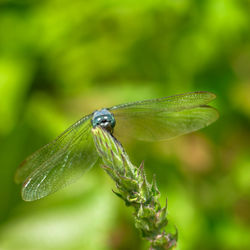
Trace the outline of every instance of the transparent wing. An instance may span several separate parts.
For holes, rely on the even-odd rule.
[[[109,108],[110,111],[115,111],[113,112],[117,115],[122,113],[131,112],[137,112],[144,111],[148,109],[153,110],[151,109],[156,108],[158,110],[172,111],[173,112],[179,111],[184,109],[188,109],[208,104],[210,102],[217,97],[216,96],[216,95],[210,92],[203,91],[199,91],[197,92],[193,92],[171,96],[155,99],[146,100],[129,103],[119,105]]]
[[[111,112],[115,115],[116,123],[114,131],[115,135],[120,136],[131,136],[140,140],[150,141],[170,139],[202,128],[207,126],[213,122],[218,118],[218,113],[216,109],[206,105],[208,103],[216,97],[214,94],[207,92],[195,92],[190,93],[139,102],[131,103],[110,108]]]
[[[73,182],[78,178],[97,161],[98,156],[96,151],[94,145],[90,130],[92,126],[90,120],[91,114],[81,119],[64,132],[52,142],[46,145],[26,159],[20,166],[16,172],[15,179],[18,183],[23,182],[22,193],[22,198],[27,201],[37,200],[54,192]]]

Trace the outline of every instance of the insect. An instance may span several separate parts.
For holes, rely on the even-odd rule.
[[[98,155],[94,145],[91,130],[93,127],[100,126],[108,131],[115,136],[119,136],[119,132],[123,132],[127,136],[131,136],[137,139],[146,141],[165,140],[197,130],[207,126],[213,122],[218,118],[218,114],[217,110],[207,104],[216,97],[213,93],[207,92],[192,92],[173,96],[124,104],[96,111],[82,118],[66,130],[54,140],[40,149],[24,160],[16,171],[15,180],[18,183],[23,183],[22,190],[22,198],[26,201],[31,201],[39,199],[53,193],[71,183],[81,176],[84,172],[95,164],[98,158]]]

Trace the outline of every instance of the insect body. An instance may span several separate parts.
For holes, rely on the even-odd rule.
[[[17,183],[23,183],[22,190],[22,198],[27,201],[37,200],[54,192],[73,182],[83,174],[86,170],[94,165],[98,158],[91,132],[92,127],[100,126],[116,136],[122,135],[131,136],[137,139],[146,141],[167,140],[206,127],[218,118],[218,114],[217,110],[207,105],[211,101],[216,98],[213,93],[200,91],[155,99],[141,101],[119,105],[97,111],[85,116],[70,127],[54,140],[34,153],[21,163],[20,167],[16,171],[15,179]]]

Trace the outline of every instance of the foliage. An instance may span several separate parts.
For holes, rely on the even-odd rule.
[[[177,237],[177,233],[174,235],[170,233],[166,233],[165,228],[168,223],[166,216],[167,214],[167,205],[162,208],[158,198],[160,193],[157,187],[155,177],[151,185],[147,180],[144,169],[143,162],[138,169],[130,161],[120,142],[106,131],[97,127],[92,130],[96,147],[99,154],[102,158],[104,164],[103,168],[115,182],[118,192],[113,191],[118,197],[125,201],[125,205],[134,207],[135,211],[134,215],[136,228],[140,230],[142,237],[148,240],[151,244],[150,249],[158,250],[169,249],[176,245]]]
[[[31,203],[24,203],[20,197],[20,186],[16,186],[13,181],[14,172],[21,161],[28,155],[51,140],[80,117],[102,107],[107,107],[125,102],[154,98],[198,90],[206,90],[217,94],[217,99],[213,105],[218,107],[221,118],[207,129],[166,142],[142,143],[126,137],[119,139],[125,147],[135,165],[143,159],[149,180],[155,173],[161,195],[160,202],[164,205],[164,197],[168,196],[168,219],[177,225],[179,233],[178,248],[184,250],[208,249],[233,250],[250,249],[250,181],[250,155],[250,108],[249,95],[250,87],[249,4],[247,0],[159,1],[128,1],[98,0],[94,1],[68,0],[32,1],[2,0],[0,4],[0,204],[0,249],[34,249],[145,249],[133,226],[131,215],[119,199],[115,199],[110,191],[112,183],[97,165],[73,185],[47,198]]]

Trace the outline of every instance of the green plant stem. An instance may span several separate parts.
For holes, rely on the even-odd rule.
[[[93,138],[99,155],[101,156],[104,164],[103,168],[115,182],[116,184],[117,191],[113,191],[118,197],[124,200],[126,205],[134,207],[135,224],[136,228],[140,230],[143,238],[150,242],[150,249],[172,249],[176,246],[177,238],[177,231],[174,235],[165,231],[168,221],[166,217],[167,213],[167,204],[163,207],[160,206],[159,197],[160,193],[157,187],[155,177],[153,179],[152,183],[148,182],[145,175],[143,162],[139,167],[134,166],[130,161],[128,156],[119,141],[107,131],[99,127],[97,127],[92,129]]]

